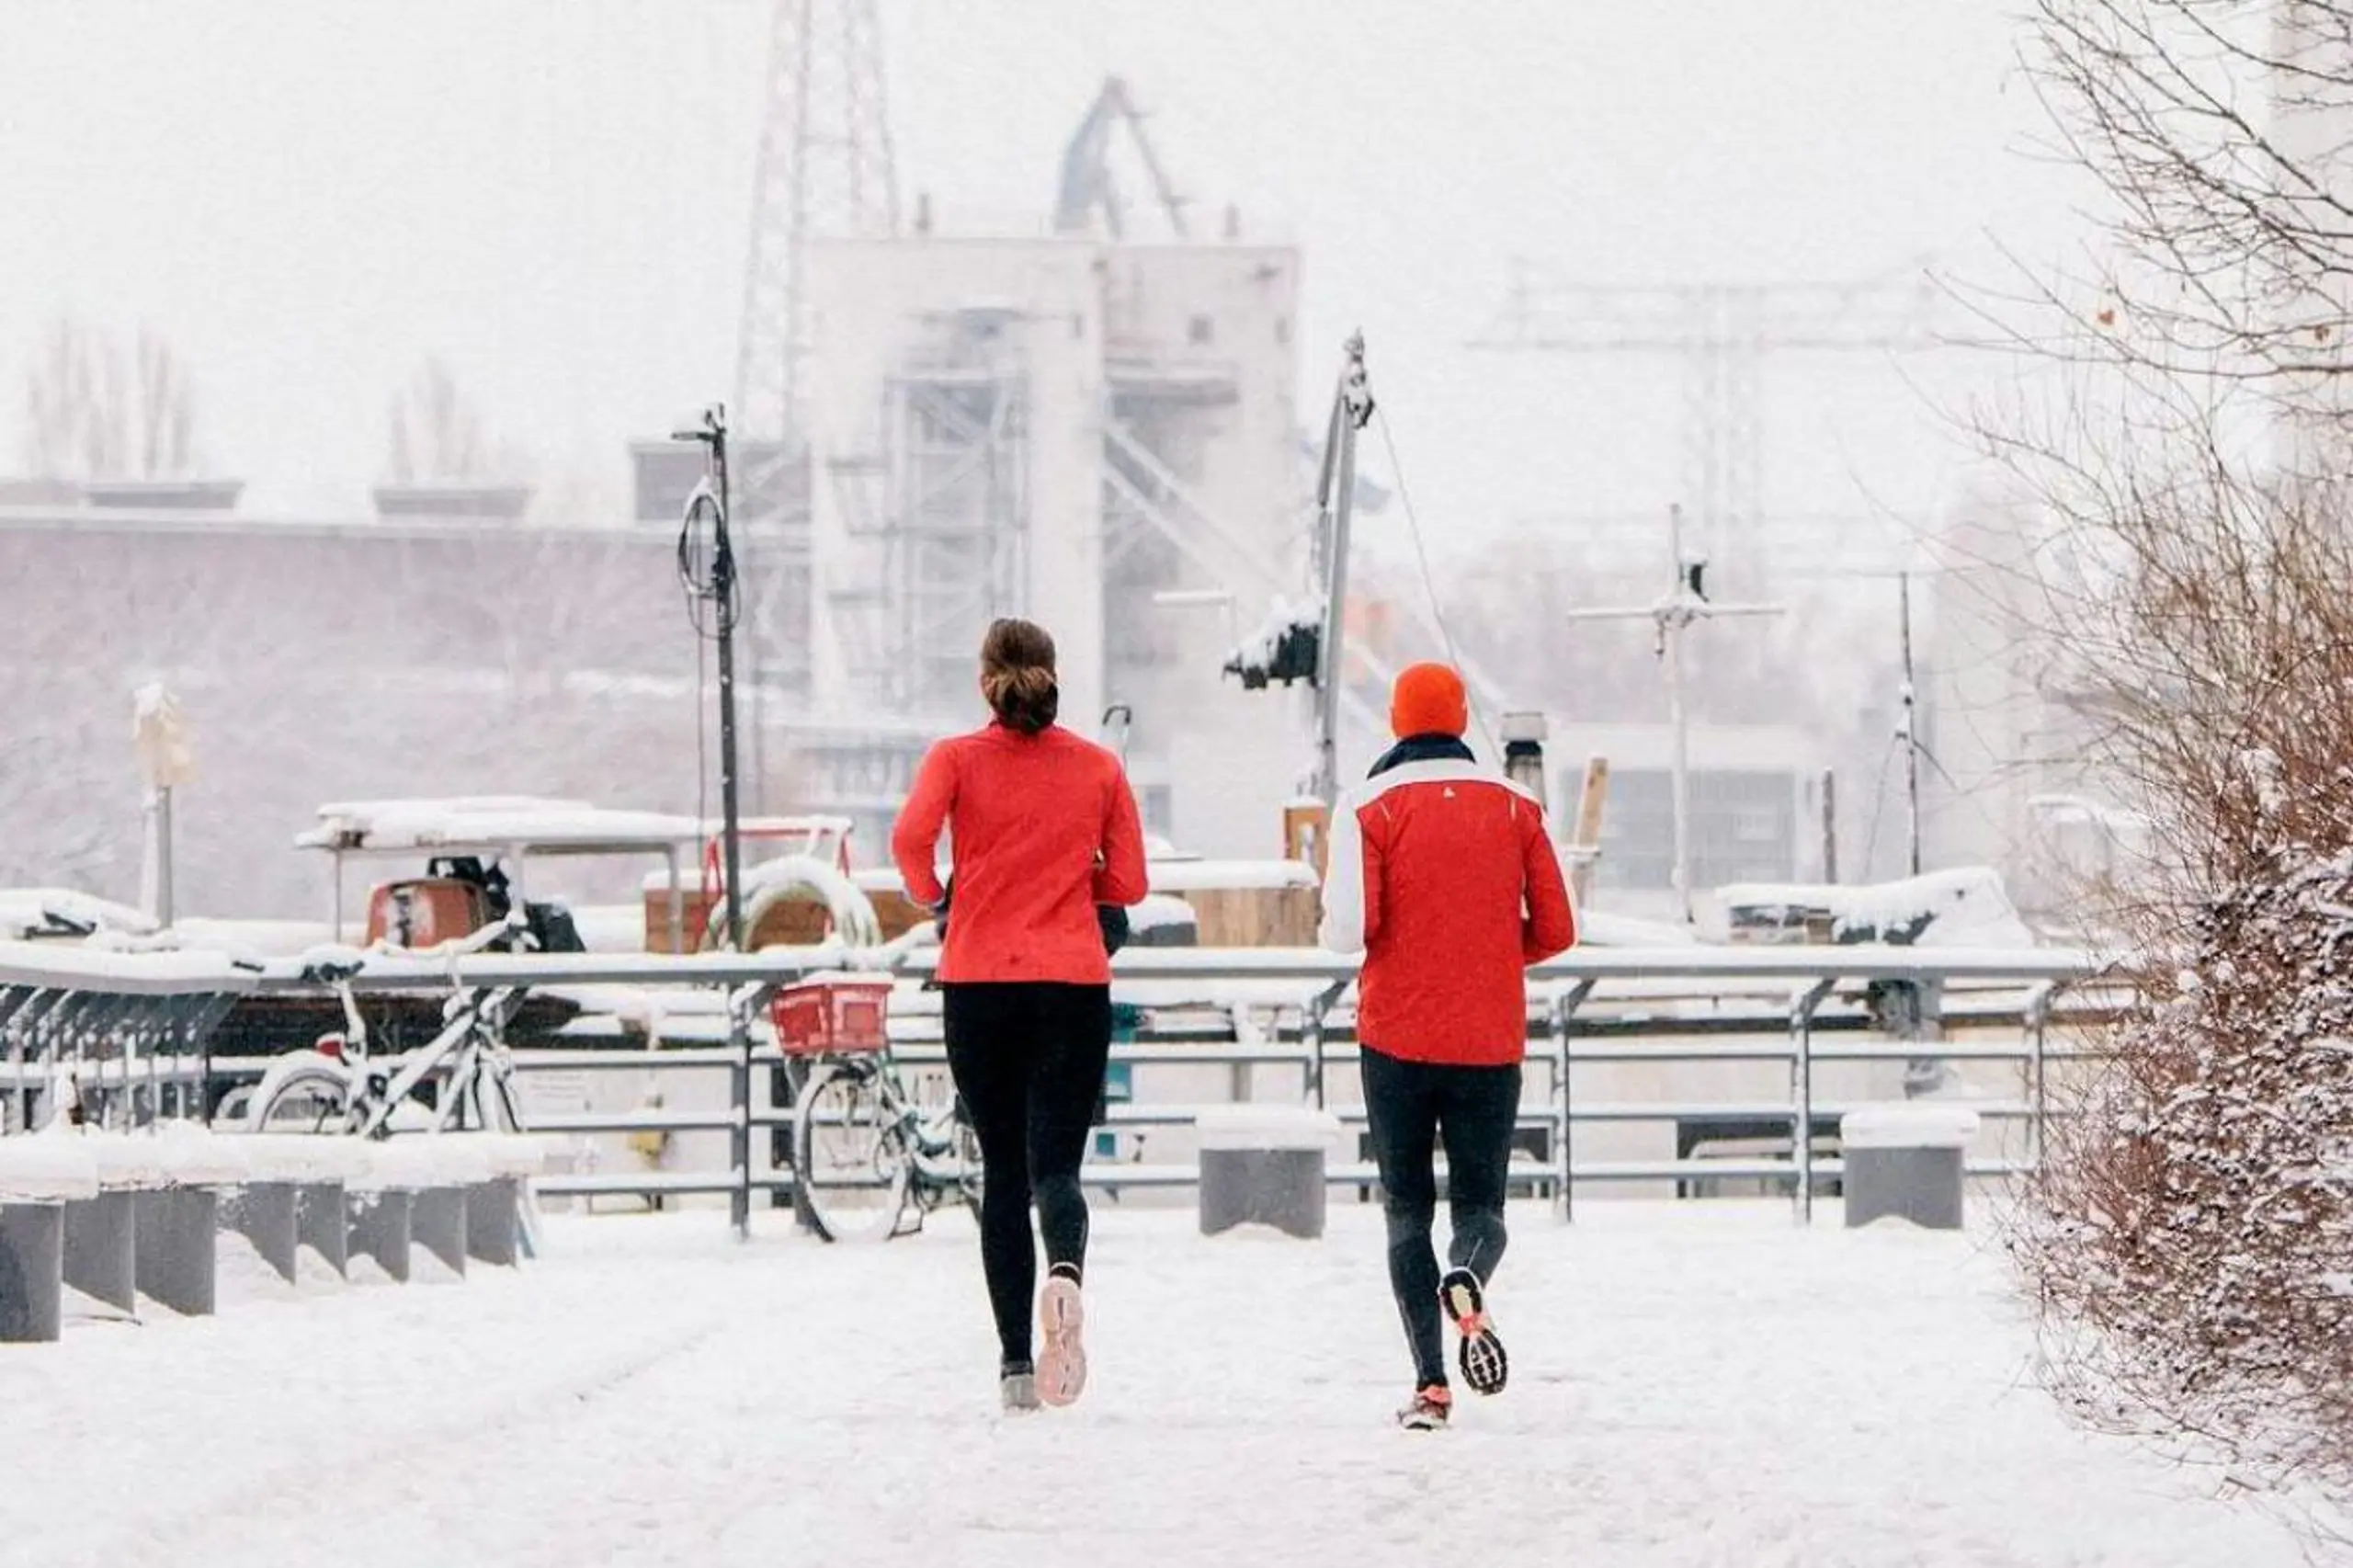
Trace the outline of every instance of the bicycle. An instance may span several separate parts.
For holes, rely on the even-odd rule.
[[[456,941],[429,949],[404,949],[380,943],[363,954],[316,959],[304,965],[303,979],[334,989],[346,1017],[346,1030],[321,1036],[313,1051],[290,1052],[273,1061],[246,1105],[243,1122],[252,1131],[334,1133],[381,1139],[397,1131],[526,1131],[504,1032],[525,994],[519,986],[465,986],[457,974],[455,960],[525,933],[523,916],[511,915]],[[350,984],[370,956],[444,957],[450,960],[453,994],[443,1006],[443,1027],[431,1041],[384,1059],[370,1056],[369,1029]],[[429,1107],[420,1092],[438,1078]]]
[[[807,1076],[794,1109],[793,1166],[801,1209],[815,1233],[827,1242],[879,1241],[920,1229],[926,1216],[958,1200],[980,1210],[983,1170],[976,1134],[951,1088],[944,1103],[928,1108],[908,1088],[881,1026],[883,1003],[870,999],[870,1013],[845,1030],[844,992],[878,989],[872,983],[847,987],[821,980],[789,990],[779,1001],[779,1038],[787,1051],[807,1062]],[[790,1020],[809,1016],[811,1000],[826,1012],[826,1024],[805,1032]]]

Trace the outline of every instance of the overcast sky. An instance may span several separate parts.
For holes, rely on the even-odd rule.
[[[1151,110],[1161,154],[1188,191],[1304,251],[1302,388],[1314,421],[1345,331],[1359,324],[1424,522],[1458,545],[1530,515],[1662,506],[1677,491],[1677,371],[1663,360],[1493,358],[1461,347],[1495,312],[1515,254],[1590,280],[1765,280],[1873,274],[1927,254],[1963,275],[1991,271],[1993,242],[2040,257],[2073,244],[2063,178],[2020,155],[2039,112],[2017,74],[2018,24],[1996,0],[881,0],[902,187],[933,192],[942,212],[1045,213],[1062,147],[1105,72],[1124,73]],[[63,312],[110,328],[153,323],[186,350],[202,386],[200,441],[219,470],[249,479],[249,509],[358,514],[383,460],[385,402],[426,354],[447,358],[499,433],[535,455],[543,478],[624,493],[625,444],[731,391],[767,0],[9,0],[0,26],[0,467],[14,466],[24,369],[46,324]],[[1768,371],[1769,498],[1783,509],[1930,508],[1951,477],[1930,415],[1886,364],[1785,358]]]

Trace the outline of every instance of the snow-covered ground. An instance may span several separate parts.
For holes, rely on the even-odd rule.
[[[1181,1214],[1099,1208],[1091,1299],[1095,1385],[1078,1408],[1008,1421],[998,1416],[973,1237],[961,1217],[881,1248],[824,1248],[775,1220],[747,1246],[713,1212],[552,1218],[549,1256],[523,1271],[416,1285],[272,1286],[234,1258],[213,1321],[77,1322],[60,1346],[0,1348],[0,1446],[9,1457],[0,1562],[11,1564],[470,1565],[995,1564],[1508,1564],[2069,1568],[2284,1568],[2302,1560],[2288,1534],[2248,1504],[2209,1497],[2211,1479],[2070,1428],[2030,1381],[2019,1313],[1984,1238],[1792,1227],[1779,1205],[1596,1205],[1571,1229],[1526,1209],[1495,1302],[1515,1359],[1511,1391],[1465,1409],[1450,1434],[1404,1435],[1386,1424],[1406,1386],[1373,1211],[1344,1203],[1321,1244],[1246,1232],[1203,1240]]]

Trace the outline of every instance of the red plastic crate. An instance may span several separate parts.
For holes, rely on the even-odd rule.
[[[781,1051],[790,1056],[875,1052],[888,1049],[888,1004],[893,983],[886,979],[828,979],[783,987],[771,999],[771,1016]]]

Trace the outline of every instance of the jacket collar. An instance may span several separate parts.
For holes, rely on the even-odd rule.
[[[1437,761],[1475,762],[1475,756],[1470,746],[1460,737],[1433,733],[1407,737],[1400,740],[1373,764],[1367,778],[1376,778],[1403,766]]]

